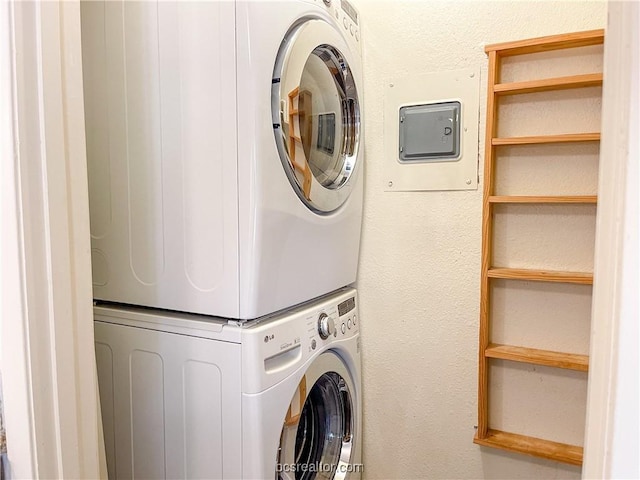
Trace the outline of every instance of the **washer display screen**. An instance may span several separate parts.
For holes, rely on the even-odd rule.
[[[358,16],[357,12],[353,6],[346,0],[341,0],[341,6],[343,10],[354,22],[357,26],[358,22]]]

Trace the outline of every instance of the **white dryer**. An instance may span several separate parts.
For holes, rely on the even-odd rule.
[[[109,478],[310,479],[359,479],[361,471],[361,387],[359,331],[356,291],[347,287],[337,293],[295,308],[288,314],[264,318],[242,326],[207,317],[136,308],[95,307],[95,326],[98,373]]]
[[[359,16],[348,0],[300,0],[269,2],[141,2],[113,1],[81,2],[82,36],[94,293],[99,300],[241,319],[252,319],[314,298],[356,281],[362,210],[362,94]]]

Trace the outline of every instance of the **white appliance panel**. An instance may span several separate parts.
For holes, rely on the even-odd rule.
[[[165,157],[162,152],[161,135],[161,101],[160,80],[156,73],[159,69],[160,57],[159,5],[141,2],[123,2],[123,21],[124,69],[123,98],[125,102],[124,132],[125,157],[127,177],[128,216],[130,265],[134,278],[140,283],[146,285],[156,285],[165,272],[165,238],[162,194]],[[117,53],[110,48],[107,39],[107,54]]]
[[[98,362],[98,373],[108,464],[109,478],[241,478],[240,465],[223,459],[238,455],[241,444],[239,395],[241,387],[240,368],[240,345],[96,321],[96,347]]]
[[[113,370],[114,366],[113,350],[110,345],[102,342],[96,341],[95,346],[99,391],[103,433],[107,465],[107,472],[116,472],[115,455],[116,451],[115,446],[115,425],[116,417],[114,389],[114,374]],[[98,328],[96,323],[96,333]]]
[[[132,478],[166,478],[167,474],[166,468],[165,431],[168,426],[165,421],[164,371],[163,358],[156,353],[138,350],[134,350],[129,353],[129,388],[131,424],[131,450]]]
[[[88,157],[89,168],[94,291],[95,298],[127,303],[198,312],[210,312],[213,304],[218,315],[238,317],[238,232],[236,138],[234,4],[226,2],[84,2],[81,9],[82,15]]]

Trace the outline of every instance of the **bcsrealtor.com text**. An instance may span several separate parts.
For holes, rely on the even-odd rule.
[[[351,473],[356,472],[361,473],[364,469],[364,464],[352,464],[348,463],[330,464],[319,462],[315,463],[296,463],[292,464],[288,463],[278,463],[276,466],[276,473],[294,473],[298,472],[319,473],[319,472],[326,473],[336,472],[339,473]]]

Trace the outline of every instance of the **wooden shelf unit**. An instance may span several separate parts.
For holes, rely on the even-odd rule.
[[[498,119],[499,99],[503,96],[602,86],[602,73],[597,73],[506,83],[500,81],[501,61],[503,57],[604,44],[604,30],[588,31],[489,45],[485,49],[489,59],[486,139],[485,146],[482,231],[481,285],[479,343],[478,424],[474,440],[477,444],[549,459],[575,465],[582,465],[583,447],[570,445],[490,428],[489,409],[489,361],[497,359],[586,372],[589,362],[586,355],[550,351],[513,345],[501,345],[493,343],[490,338],[490,279],[497,279],[589,285],[593,283],[593,274],[586,272],[579,272],[502,268],[492,265],[493,243],[493,212],[495,205],[512,204],[539,204],[560,205],[564,204],[593,205],[597,203],[597,195],[569,196],[495,195],[494,164],[496,160],[496,150],[503,146],[546,144],[550,145],[579,142],[599,142],[600,134],[596,132],[500,138],[496,135]]]

